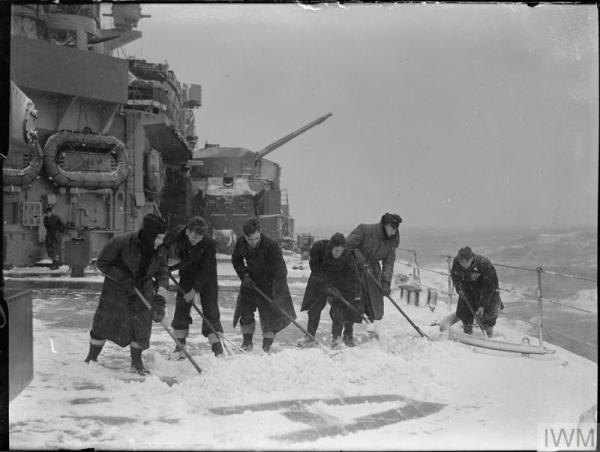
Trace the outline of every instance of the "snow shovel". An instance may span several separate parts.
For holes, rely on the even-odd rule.
[[[160,323],[161,325],[167,332],[175,342],[177,346],[181,348],[182,351],[186,357],[192,364],[199,373],[203,372],[198,365],[193,359],[186,349],[184,345],[177,339],[164,322],[164,318]],[[134,285],[133,287],[135,292],[142,301],[151,312],[152,310],[152,306],[147,300],[139,289]]]
[[[332,295],[340,300],[345,305],[355,313],[360,316],[361,316],[364,321],[368,324],[372,324],[372,323],[364,313],[360,313],[358,309],[343,297],[339,291],[336,288],[332,287],[329,290]]]
[[[331,286],[330,292],[333,296],[337,298],[350,309],[359,316],[365,321],[367,325],[373,325],[373,324],[364,313],[360,313],[359,310],[343,297],[339,291],[335,288]],[[375,338],[375,339],[379,340],[379,336],[377,332],[367,330],[371,339]]]
[[[198,313],[209,328],[215,335],[218,339],[225,351],[232,355],[233,353],[226,345],[224,341],[225,339],[219,335],[217,331],[211,323],[202,312],[193,299],[190,303]],[[169,273],[169,277],[175,284],[178,290],[183,293],[178,281],[175,279],[171,273]]]
[[[329,351],[326,347],[322,344],[311,334],[306,330],[297,322],[286,312],[280,307],[269,297],[260,289],[256,285],[252,284],[252,288],[258,293],[272,306],[276,308],[295,325],[308,337],[315,342],[315,343]]]
[[[380,284],[371,273],[368,269],[364,269],[368,275],[373,281],[379,289],[392,303],[416,330],[421,336],[430,339],[408,316],[400,307],[389,295],[385,295],[383,289]]]
[[[484,328],[479,317],[474,310],[471,305],[464,291],[461,295],[467,306],[477,323],[483,333],[485,339],[487,339],[487,333]]]

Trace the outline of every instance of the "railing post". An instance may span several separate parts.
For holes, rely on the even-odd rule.
[[[446,256],[446,257],[448,269],[448,289],[449,301],[448,305],[449,307],[449,311],[452,311],[452,297],[453,297],[452,293],[452,289],[451,268],[451,256]]]
[[[413,277],[418,281],[419,287],[420,289],[421,284],[420,275],[420,271],[417,260],[417,251],[413,249]]]
[[[538,293],[538,305],[539,317],[538,326],[539,348],[543,349],[543,325],[542,302],[542,267],[540,266],[536,268],[537,273]]]

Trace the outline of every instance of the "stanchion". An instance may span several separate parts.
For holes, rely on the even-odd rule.
[[[539,349],[543,349],[543,324],[542,301],[542,272],[543,270],[541,266],[536,269],[537,273],[538,293],[538,306],[539,316],[538,327]]]

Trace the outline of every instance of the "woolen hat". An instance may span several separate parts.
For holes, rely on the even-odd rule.
[[[346,246],[346,241],[344,235],[338,232],[338,233],[333,234],[331,238],[330,239],[329,243],[332,248],[341,246],[344,247]]]
[[[402,221],[401,217],[397,214],[385,213],[382,217],[382,224],[385,225],[390,225],[397,229]]]
[[[152,235],[162,234],[166,232],[167,227],[166,222],[156,214],[152,213],[147,215],[143,219],[143,223],[142,228],[147,234]]]
[[[457,260],[463,260],[467,261],[474,257],[474,254],[470,247],[467,246],[462,248],[458,251],[457,258]]]

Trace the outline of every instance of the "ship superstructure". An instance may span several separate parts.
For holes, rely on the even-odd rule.
[[[242,224],[251,217],[258,217],[262,231],[288,249],[292,249],[295,243],[294,232],[294,219],[290,213],[287,190],[280,185],[281,166],[264,157],[289,141],[328,119],[333,113],[328,113],[255,152],[244,148],[236,147],[224,147],[214,144],[207,144],[193,153],[193,158],[187,164],[179,176],[180,180],[166,190],[161,207],[173,221],[178,222],[176,216],[182,212],[205,217],[211,227],[213,237],[217,242],[218,250],[223,253],[231,253],[236,239],[242,232]]]
[[[35,5],[13,5],[11,12],[11,110],[10,143],[3,165],[3,203],[4,213],[3,262],[14,266],[32,265],[45,256],[42,213],[50,205],[67,225],[69,236],[84,238],[93,258],[112,236],[138,229],[145,214],[158,210],[166,178],[190,159],[197,140],[193,110],[201,105],[200,85],[180,83],[167,63],[156,64],[137,59],[115,57],[118,49],[142,36],[135,28],[143,15],[139,4],[113,3],[107,13],[107,5],[96,3],[74,5],[53,4]],[[112,22],[107,28],[102,22]]]

